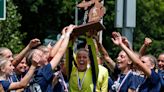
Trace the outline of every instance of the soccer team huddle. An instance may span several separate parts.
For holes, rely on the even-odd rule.
[[[145,55],[146,50],[153,41],[149,38],[145,38],[144,44],[141,47],[140,51],[138,52],[133,51],[126,37],[121,36],[119,32],[112,32],[112,38],[113,43],[121,49],[115,61],[110,57],[108,53],[100,42],[99,42],[97,38],[93,36],[94,41],[96,49],[96,54],[97,64],[93,64],[95,59],[91,59],[91,49],[86,46],[78,48],[76,52],[72,54],[74,62],[70,61],[66,63],[66,52],[68,49],[68,45],[71,38],[71,34],[73,30],[76,26],[72,25],[69,25],[62,30],[60,39],[52,47],[50,44],[46,46],[42,45],[39,39],[32,39],[29,43],[20,53],[13,55],[11,50],[5,47],[0,47],[0,92],[61,92],[164,92],[164,53],[161,49],[161,53],[157,58],[149,54]],[[96,72],[95,67],[97,67],[98,73],[95,77]],[[73,65],[70,67],[69,65]]]

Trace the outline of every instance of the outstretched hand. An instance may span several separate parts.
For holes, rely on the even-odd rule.
[[[36,38],[34,39],[32,39],[29,43],[29,47],[32,48],[37,46],[42,43],[40,41],[40,40]]]
[[[111,38],[113,42],[115,45],[119,45],[123,44],[122,39],[122,38],[119,32],[112,32],[112,34],[113,38]]]

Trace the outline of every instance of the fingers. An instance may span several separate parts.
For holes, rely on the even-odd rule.
[[[122,42],[129,48],[130,47],[128,39],[126,37],[122,36]]]
[[[67,32],[68,32],[72,33],[73,29],[77,26],[71,24],[71,25],[68,26]]]
[[[64,27],[62,31],[62,35],[64,35],[66,32],[67,27]]]
[[[111,39],[115,45],[118,45],[123,44],[122,38],[120,33],[118,32],[112,32],[112,34],[113,38]]]
[[[152,40],[151,39],[146,37],[144,43],[147,47],[148,46],[152,43]]]
[[[39,39],[35,38],[36,39],[32,39],[31,42],[35,42],[39,43],[41,41]]]
[[[38,54],[33,53],[32,60],[32,64],[35,66],[37,66],[41,59],[40,56],[36,55]]]
[[[118,32],[112,32],[112,35],[115,40],[117,37],[121,37],[121,34]]]
[[[77,26],[71,24],[70,25],[63,28],[62,33],[62,34],[65,33],[69,33],[67,32],[72,33],[73,29]]]
[[[111,38],[112,42],[114,43],[115,42],[114,38]]]
[[[51,42],[49,42],[49,45],[48,43],[47,47],[50,51],[52,49]]]
[[[32,39],[29,44],[30,48],[32,48],[37,46],[42,43],[40,41],[40,40],[36,38],[34,39]]]

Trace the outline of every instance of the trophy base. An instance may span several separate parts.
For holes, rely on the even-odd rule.
[[[85,35],[87,31],[88,32],[93,30],[97,32],[98,32],[102,30],[105,30],[105,26],[104,25],[99,22],[101,21],[96,21],[98,22],[90,22],[86,24],[78,25],[80,26],[75,27],[71,35],[71,37],[77,37],[81,35]]]

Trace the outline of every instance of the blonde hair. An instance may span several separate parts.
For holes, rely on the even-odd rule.
[[[44,52],[44,49],[48,49],[49,48],[43,45],[41,45],[36,48]]]
[[[5,47],[0,47],[0,56],[3,57],[5,55],[3,55],[5,50],[9,50],[9,51],[11,50]]]
[[[77,54],[82,51],[86,52],[89,56],[89,50],[85,48],[81,48],[77,51],[76,55]]]
[[[148,57],[152,65],[153,64],[154,65],[154,69],[158,68],[157,67],[157,60],[153,55],[147,54],[149,55],[145,55],[145,57]]]
[[[8,62],[8,59],[4,58],[5,57],[0,56],[0,68],[4,67],[7,62]]]

